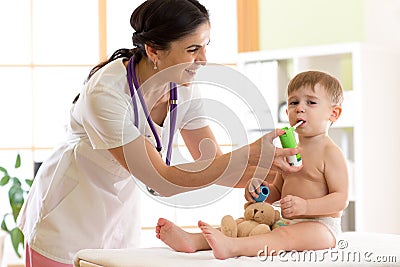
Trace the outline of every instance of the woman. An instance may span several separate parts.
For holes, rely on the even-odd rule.
[[[203,140],[210,140],[215,144],[215,138],[204,120],[199,119],[202,107],[199,101],[189,102],[195,96],[195,92],[188,83],[192,80],[198,68],[206,62],[206,46],[209,42],[210,24],[207,10],[195,0],[148,0],[139,6],[131,15],[131,25],[135,31],[132,38],[134,49],[122,49],[117,51],[106,61],[93,68],[89,75],[87,83],[72,107],[67,140],[55,149],[49,159],[42,164],[21,214],[20,223],[26,239],[26,266],[70,266],[75,253],[82,248],[121,248],[136,246],[140,229],[138,196],[139,190],[132,176],[139,180],[163,196],[168,196],[216,183],[222,185],[242,187],[252,178],[257,165],[269,169],[274,157],[274,168],[282,168],[287,171],[297,171],[285,162],[284,157],[299,152],[295,150],[275,150],[272,143],[275,133],[269,134],[252,144],[223,155],[216,144],[206,154],[198,147]],[[171,137],[175,129],[179,130],[195,162],[176,166],[169,166]],[[186,103],[182,109],[177,109],[174,99],[177,93],[181,103]],[[166,153],[167,163],[160,157],[159,152]]]

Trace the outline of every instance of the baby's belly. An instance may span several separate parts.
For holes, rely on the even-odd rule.
[[[292,195],[300,197],[306,199],[310,199],[322,197],[328,194],[328,188],[325,182],[308,180],[292,179],[287,179],[284,184],[282,190],[281,198],[283,198],[287,195]]]

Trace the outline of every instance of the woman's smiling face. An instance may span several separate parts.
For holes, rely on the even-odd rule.
[[[195,32],[177,41],[171,42],[170,49],[163,51],[159,51],[157,66],[160,71],[173,67],[171,73],[167,70],[169,74],[172,74],[171,80],[179,84],[187,83],[193,80],[198,69],[207,62],[206,53],[206,47],[210,41],[210,27],[209,23],[204,23],[199,26]]]

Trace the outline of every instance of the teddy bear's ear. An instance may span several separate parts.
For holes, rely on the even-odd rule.
[[[253,204],[253,203],[249,201],[244,204],[244,209],[246,209],[249,205]]]

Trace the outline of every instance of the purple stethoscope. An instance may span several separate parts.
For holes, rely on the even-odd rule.
[[[138,109],[137,104],[135,100],[135,92],[137,93],[148,123],[155,138],[156,142],[156,147],[157,151],[161,153],[162,147],[161,141],[158,135],[145,102],[142,94],[138,87],[140,87],[136,76],[135,67],[134,57],[131,57],[128,63],[127,76],[129,86],[134,110],[134,124],[137,128],[139,124]],[[166,164],[170,166],[172,151],[172,146],[175,128],[176,127],[177,109],[176,110],[178,97],[177,89],[177,85],[170,81],[170,101],[169,99],[170,106],[169,110],[170,114],[170,125],[169,138],[166,159]],[[152,194],[156,196],[160,196],[160,194],[147,186],[147,190]]]

